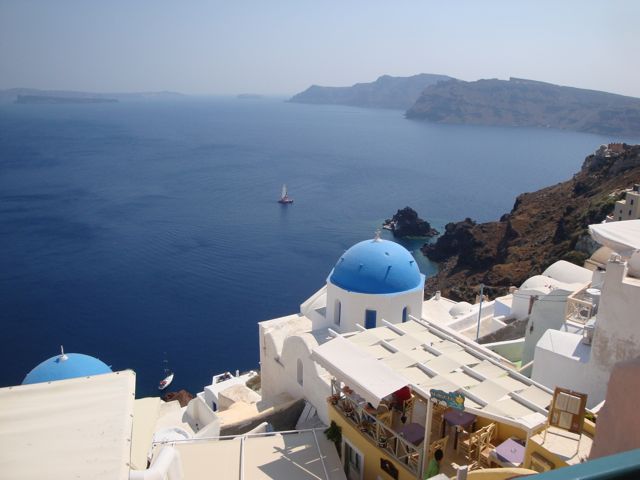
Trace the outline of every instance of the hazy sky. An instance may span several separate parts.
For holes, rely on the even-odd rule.
[[[422,72],[447,74],[465,80],[514,76],[601,90],[640,97],[640,1],[514,1],[390,1],[313,1],[171,0],[97,0],[0,0],[0,88],[23,87],[101,91],[173,90],[188,93],[242,93],[293,94],[313,84],[344,85],[373,80],[382,74],[406,76]]]

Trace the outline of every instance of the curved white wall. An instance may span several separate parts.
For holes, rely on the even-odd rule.
[[[377,326],[382,326],[382,319],[394,324],[402,322],[403,308],[408,307],[408,315],[420,317],[422,313],[422,306],[424,295],[424,276],[421,284],[413,290],[392,294],[366,294],[347,291],[327,281],[327,295],[326,316],[329,327],[342,333],[356,331],[356,323],[365,326],[365,310],[375,310]],[[340,302],[340,320],[338,325],[337,321],[337,302]]]

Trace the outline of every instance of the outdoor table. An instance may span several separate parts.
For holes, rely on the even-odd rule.
[[[504,467],[519,467],[524,463],[525,446],[512,438],[510,438],[505,441],[496,447],[490,455],[492,461]]]
[[[465,429],[465,430],[476,421],[477,416],[467,412],[451,409],[444,413],[443,417],[447,424],[457,428],[455,430],[454,449],[458,448],[457,447],[458,437],[458,427]],[[443,437],[444,435],[444,428],[445,424],[443,422]]]
[[[406,440],[414,445],[419,445],[424,439],[425,427],[417,423],[409,423],[399,428],[398,432],[400,436]]]

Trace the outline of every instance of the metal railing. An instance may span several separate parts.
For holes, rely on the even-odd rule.
[[[346,393],[337,389],[332,385],[332,395],[330,399],[335,410],[351,423],[365,436],[371,439],[378,448],[388,454],[399,462],[413,474],[418,476],[421,459],[422,445],[415,445],[409,442],[385,423],[379,420],[375,413],[366,411],[365,407],[366,403],[355,395]]]

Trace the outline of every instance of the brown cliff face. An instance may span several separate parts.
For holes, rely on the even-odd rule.
[[[474,301],[479,283],[497,287],[489,291],[492,297],[506,293],[510,285],[518,286],[530,276],[538,274],[557,260],[564,259],[581,265],[588,255],[575,250],[577,240],[587,233],[587,225],[601,221],[612,211],[615,201],[620,198],[622,190],[640,182],[640,145],[633,146],[616,144],[587,157],[580,171],[570,180],[535,192],[519,195],[511,212],[496,222],[477,224],[470,219],[446,225],[444,234],[433,244],[423,246],[423,253],[433,261],[441,262],[439,274],[428,279],[425,286],[427,297],[439,290],[447,297],[457,300]]]

